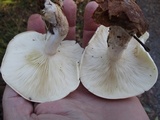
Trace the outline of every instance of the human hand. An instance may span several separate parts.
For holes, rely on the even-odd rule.
[[[149,120],[144,110],[139,101],[136,97],[127,99],[119,100],[109,100],[100,98],[95,96],[89,92],[81,85],[80,85],[78,89],[63,99],[56,101],[52,102],[48,102],[39,104],[30,102],[24,99],[11,89],[10,87],[6,86],[3,97],[3,104],[4,120],[60,120],[118,120]],[[83,47],[85,47],[90,39],[94,33],[98,25],[95,24],[91,18],[91,16],[97,5],[95,2],[90,2],[87,6],[85,10],[84,20],[85,20],[84,26],[83,41]],[[68,19],[70,28],[69,32],[66,39],[75,39],[76,12],[76,6],[72,0],[64,0],[64,12]],[[41,33],[45,33],[45,24],[42,20],[39,15],[35,15],[29,18],[28,25],[28,30],[34,30]]]

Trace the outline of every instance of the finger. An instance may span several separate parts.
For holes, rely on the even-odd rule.
[[[91,2],[89,3],[88,3],[85,9],[84,18],[84,23],[83,38],[82,47],[85,47],[88,43],[91,38],[95,32],[97,28],[99,25],[94,22],[92,18],[93,13],[98,6],[99,5],[95,2]]]
[[[3,116],[5,120],[20,120],[20,119],[25,117],[23,116],[27,116],[27,114],[29,118],[30,114],[34,111],[33,110],[32,104],[21,97],[12,89],[7,85],[4,92],[3,97],[2,103],[3,107]]]
[[[17,104],[19,105],[22,104],[20,102],[26,103],[29,104],[27,103],[32,104],[30,103],[19,95],[19,94],[10,87],[7,85],[6,85],[3,95],[3,103],[8,102],[12,102],[10,103],[14,105],[13,106]],[[19,104],[18,102],[19,100]],[[15,102],[16,104],[14,104]]]
[[[45,24],[45,23],[42,19],[41,15],[37,14],[34,14],[30,16],[28,20],[27,29],[29,31],[36,31],[40,33],[46,33]]]
[[[19,96],[14,90],[7,85],[6,85],[3,95],[3,99],[6,99]]]
[[[76,15],[77,7],[74,1],[72,0],[64,0],[64,6],[63,11],[67,18],[69,25],[69,30],[68,34],[66,38],[68,40],[75,40],[76,36]]]

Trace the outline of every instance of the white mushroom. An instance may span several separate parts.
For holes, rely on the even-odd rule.
[[[80,75],[82,83],[89,91],[98,96],[103,98],[114,99],[126,98],[138,95],[150,89],[155,83],[157,79],[158,75],[157,67],[154,62],[150,56],[138,42],[132,38],[130,36],[124,29],[118,26],[111,26],[110,29],[104,26],[100,26],[90,41],[83,54],[81,62],[80,71]],[[145,43],[149,36],[147,32],[138,39]]]
[[[76,89],[79,85],[80,81],[79,82],[78,62],[80,59],[83,49],[74,41],[62,41],[66,36],[68,32],[68,23],[66,18],[63,14],[62,11],[58,5],[53,3],[49,0],[46,0],[45,7],[44,11],[46,20],[51,23],[54,27],[53,26],[53,31],[46,34],[42,34],[32,31],[21,33],[16,36],[12,39],[8,45],[5,55],[2,62],[1,71],[4,81],[19,94],[28,100],[36,102],[44,102],[57,100],[63,98]]]

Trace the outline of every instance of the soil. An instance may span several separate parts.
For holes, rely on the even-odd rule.
[[[159,22],[160,18],[160,0],[137,0],[137,2],[140,6],[145,15],[147,20],[148,20],[150,26],[149,29],[150,37],[146,44],[151,50],[150,52],[149,52],[155,62],[157,66],[159,71],[160,71],[160,26]],[[158,77],[158,79],[156,83],[152,89],[139,96],[139,98],[151,120],[160,120],[160,77]],[[83,10],[82,10],[78,12],[78,18],[80,19],[77,19],[78,26],[77,27],[77,38],[78,40],[82,38],[82,31],[79,29],[82,29],[83,19]],[[2,97],[5,86],[5,84],[1,79],[0,84],[0,102],[2,103]],[[78,6],[80,9],[84,9],[86,2],[90,0],[87,0],[82,3],[79,3]],[[2,113],[2,105],[1,103],[0,105],[0,120],[3,120]],[[80,0],[78,1],[82,1],[84,0]]]
[[[160,71],[160,26],[159,22],[160,18],[160,1],[158,0],[138,0],[137,2],[140,6],[144,13],[148,21],[150,26],[149,29],[150,37],[147,42],[146,45],[152,50],[149,52],[155,62],[157,66],[159,71]],[[160,76],[159,76],[157,81],[153,88],[149,91],[143,94],[140,98],[141,101],[149,116],[151,120],[160,120]]]

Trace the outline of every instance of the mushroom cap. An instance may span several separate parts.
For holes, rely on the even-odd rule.
[[[110,58],[108,54],[108,49],[107,40],[109,28],[102,26],[100,26],[90,41],[84,52],[82,56],[80,70],[80,76],[82,84],[91,92],[96,95],[103,98],[112,99],[119,99],[126,98],[138,95],[150,89],[155,83],[157,79],[158,75],[158,71],[156,66],[154,62],[150,56],[138,42],[132,38],[127,47],[123,52],[123,53],[120,60],[115,61]],[[149,35],[150,34],[146,33],[144,35],[140,37],[141,42],[145,42]]]
[[[36,102],[45,102],[57,100],[63,98],[73,91],[78,87],[80,82],[79,79],[78,62],[80,59],[83,49],[74,41],[63,41],[59,47],[56,54],[52,56],[49,56],[45,54],[44,50],[47,40],[45,40],[47,34],[43,34],[32,31],[26,32],[19,34],[13,38],[8,45],[5,55],[2,62],[1,69],[2,76],[5,82],[13,89],[22,96],[28,100]]]

